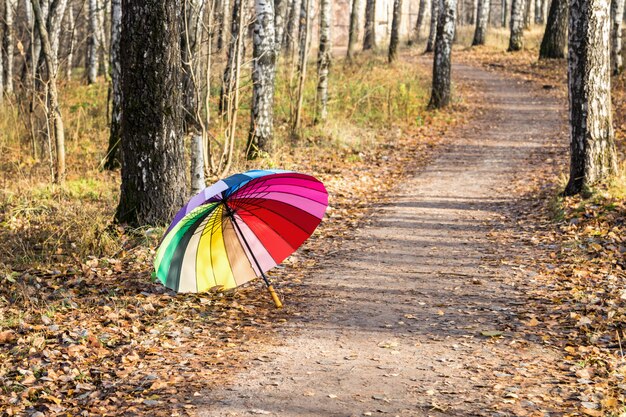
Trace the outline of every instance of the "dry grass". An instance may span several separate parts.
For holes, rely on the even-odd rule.
[[[100,167],[107,148],[108,135],[107,106],[107,85],[103,82],[90,86],[85,86],[81,80],[74,80],[61,86],[63,113],[66,128],[68,179],[63,188],[51,184],[48,152],[39,130],[34,153],[28,113],[20,110],[27,107],[15,99],[0,109],[0,151],[4,155],[0,167],[0,239],[5,243],[0,250],[0,264],[8,268],[45,267],[83,261],[89,256],[100,257],[112,256],[139,242],[146,242],[145,231],[129,236],[110,226],[118,199],[119,173],[104,172]],[[249,119],[249,73],[244,77],[234,171],[244,170],[253,167],[276,167],[308,169],[300,163],[311,151],[327,154],[341,163],[360,160],[359,153],[374,149],[396,134],[398,129],[408,132],[426,123],[432,116],[425,112],[428,78],[426,74],[416,74],[414,67],[406,62],[389,66],[383,57],[364,55],[351,66],[337,60],[331,73],[330,88],[329,121],[318,125],[313,124],[315,101],[315,66],[311,65],[305,91],[304,123],[300,141],[295,143],[289,132],[289,117],[291,94],[288,87],[288,71],[280,71],[277,84],[276,103],[276,153],[251,163],[243,157]],[[218,138],[224,128],[218,123],[211,129]],[[46,126],[40,115],[33,119],[35,126]]]

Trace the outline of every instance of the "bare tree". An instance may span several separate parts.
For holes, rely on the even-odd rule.
[[[48,113],[48,117],[55,140],[56,154],[56,169],[54,175],[55,182],[60,183],[64,183],[66,171],[65,160],[65,143],[63,122],[58,99],[58,95],[56,81],[58,67],[55,67],[56,58],[53,55],[52,49],[42,10],[40,5],[39,0],[31,0],[45,60],[47,68]]]
[[[477,12],[476,27],[472,44],[472,46],[483,45],[485,44],[485,41],[488,23],[489,17],[490,4],[490,0],[478,0]]]
[[[276,59],[278,60],[280,53],[282,49],[282,40],[284,35],[285,29],[285,22],[287,18],[289,4],[288,0],[275,0],[275,44],[277,56]]]
[[[611,3],[611,64],[611,70],[613,75],[619,75],[623,70],[622,47],[622,32],[625,0],[612,0]]]
[[[388,52],[388,62],[390,63],[395,61],[397,57],[397,51],[399,40],[399,32],[401,21],[402,4],[402,0],[394,0],[393,14],[391,34]]]
[[[363,44],[363,50],[370,50],[376,48],[376,36],[375,32],[376,26],[376,0],[366,0],[365,17],[364,35]]]
[[[298,82],[296,94],[296,107],[293,113],[292,120],[292,132],[296,132],[300,129],[302,112],[304,90],[304,86],[306,75],[309,47],[310,20],[311,8],[311,0],[301,0],[300,23],[300,27],[298,43],[299,43],[298,76]]]
[[[549,58],[565,58],[566,54],[567,44],[568,7],[568,0],[552,0],[546,26],[540,49],[539,59]]]
[[[58,68],[59,46],[60,46],[61,30],[62,26],[61,24],[67,4],[67,0],[58,0],[51,3],[50,9],[48,17],[47,28],[49,32],[53,64],[54,68]]]
[[[359,32],[359,20],[360,0],[352,0],[352,6],[350,16],[349,31],[348,36],[347,57],[350,61],[354,56],[354,51],[355,45],[357,41]]]
[[[437,33],[433,63],[433,72],[432,91],[430,101],[428,107],[431,109],[438,109],[446,106],[450,103],[451,69],[451,54],[456,22],[456,0],[443,0],[438,18]]]
[[[182,7],[180,0],[122,0],[122,26],[120,44],[123,106],[122,115],[122,180],[119,205],[116,214],[116,221],[134,226],[149,225],[166,225],[187,198],[182,125],[181,60],[180,42],[181,38],[180,18]]]
[[[5,77],[5,87],[4,89],[7,95],[13,94],[14,88],[13,78],[14,56],[15,32],[14,21],[15,11],[17,7],[17,0],[5,0],[5,7],[4,24],[5,22],[4,47],[6,54],[5,60],[6,64],[4,69]]]
[[[253,68],[252,72],[253,90],[251,120],[247,149],[247,157],[252,159],[271,151],[273,147],[273,103],[275,83],[276,59],[274,16],[273,0],[255,0],[256,18],[254,22],[253,47]]]
[[[298,12],[300,4],[299,0],[291,0],[289,10],[286,29],[284,33],[283,39],[284,49],[287,55],[291,56],[294,50],[294,45],[296,37],[295,33],[296,29],[296,22],[298,19]]]
[[[610,4],[605,0],[570,0],[569,29],[568,80],[569,92],[571,136],[570,141],[570,178],[565,190],[565,195],[573,195],[587,190],[602,180],[617,172],[617,161],[613,134],[610,86]]]
[[[428,53],[434,51],[435,41],[437,33],[438,19],[439,11],[441,7],[442,0],[431,0],[431,17],[429,35],[425,52]]]
[[[413,42],[418,43],[420,40],[421,31],[423,26],[423,22],[425,14],[426,9],[428,6],[428,0],[420,0],[418,14],[414,31],[414,35],[409,39],[409,44],[412,44]]]
[[[67,57],[66,72],[65,77],[70,80],[73,68],[73,60],[75,45],[75,34],[76,30],[73,7],[72,7],[71,1],[67,8],[67,19],[66,23],[67,43]]]
[[[318,72],[317,97],[316,121],[325,121],[327,118],[328,86],[329,69],[331,64],[331,15],[332,9],[331,4],[331,0],[320,0],[320,21],[319,44],[317,68]]]
[[[104,169],[111,170],[121,167],[119,147],[121,136],[122,108],[122,93],[121,76],[120,45],[122,18],[122,0],[112,0],[111,5],[111,33],[110,56],[111,78],[111,100],[112,98],[110,129],[108,149],[104,165]]]
[[[523,47],[523,38],[525,7],[525,0],[512,0],[512,6],[510,26],[510,38],[508,51],[520,51]]]
[[[88,26],[87,49],[87,81],[90,85],[96,82],[98,70],[98,52],[99,48],[98,39],[98,4],[97,0],[88,0]]]

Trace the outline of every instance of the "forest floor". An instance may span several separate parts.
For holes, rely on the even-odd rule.
[[[594,370],[574,358],[565,343],[570,328],[548,314],[552,300],[542,298],[538,267],[532,263],[557,245],[530,241],[529,235],[538,225],[524,223],[524,207],[537,199],[528,196],[543,178],[538,172],[562,164],[567,138],[565,104],[559,96],[539,85],[482,69],[475,64],[455,64],[453,72],[456,84],[471,86],[471,97],[464,98],[478,109],[471,122],[445,135],[443,151],[422,170],[412,166],[390,194],[391,202],[370,209],[371,223],[358,229],[355,239],[344,243],[332,257],[327,257],[287,300],[298,313],[277,330],[275,343],[257,344],[245,358],[245,369],[224,386],[201,392],[196,403],[202,416],[278,415],[282,416],[439,415],[522,416],[607,415],[618,403],[610,394],[586,395],[577,385],[592,384]]]

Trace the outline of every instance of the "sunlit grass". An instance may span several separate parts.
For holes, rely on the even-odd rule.
[[[119,172],[102,171],[101,166],[108,145],[107,84],[103,79],[90,87],[78,76],[70,81],[63,81],[60,86],[62,110],[65,125],[68,177],[63,187],[51,184],[50,154],[43,134],[45,120],[39,102],[35,114],[24,113],[28,103],[24,98],[11,100],[0,108],[0,149],[4,156],[0,168],[0,240],[4,243],[0,249],[0,264],[28,267],[68,263],[83,260],[88,256],[111,257],[123,250],[128,238],[111,226],[119,194]],[[275,153],[255,161],[246,161],[244,151],[250,120],[251,89],[249,68],[245,69],[242,80],[239,118],[233,171],[255,168],[296,168],[300,160],[311,160],[311,152],[322,153],[338,163],[359,162],[361,154],[389,140],[391,129],[410,130],[427,122],[432,116],[424,112],[428,97],[428,76],[416,70],[414,64],[402,62],[389,66],[384,56],[365,54],[348,66],[341,60],[334,60],[329,83],[330,93],[328,121],[314,125],[315,111],[316,67],[312,54],[305,89],[303,125],[295,141],[291,131],[290,121],[294,95],[289,85],[289,66],[278,70],[275,100]],[[212,117],[211,134],[219,140],[223,138],[225,126],[216,113],[219,90],[218,69],[212,84],[211,113]],[[142,239],[146,231],[137,231],[138,244],[154,244],[154,239]],[[35,132],[36,142],[34,147],[31,131]]]

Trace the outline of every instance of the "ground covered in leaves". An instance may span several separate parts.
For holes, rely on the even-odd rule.
[[[272,338],[272,327],[299,313],[289,308],[289,299],[300,280],[309,279],[318,257],[331,255],[363,220],[371,203],[379,202],[402,175],[406,164],[426,163],[445,131],[466,117],[468,109],[457,103],[452,111],[434,114],[424,111],[426,96],[419,96],[420,109],[408,109],[414,102],[394,101],[377,124],[360,121],[352,129],[362,137],[347,144],[331,136],[312,137],[301,146],[280,152],[281,168],[301,170],[317,176],[325,183],[331,197],[327,216],[312,238],[291,258],[271,273],[285,299],[286,309],[277,311],[259,281],[227,294],[175,295],[150,279],[154,251],[162,229],[127,230],[105,223],[103,213],[111,213],[117,182],[108,180],[104,172],[91,182],[73,178],[65,189],[37,185],[34,196],[17,187],[6,186],[1,200],[0,235],[15,248],[2,248],[0,299],[0,408],[7,415],[121,415],[128,414],[177,415],[194,414],[193,398],[201,388],[223,382],[238,364],[238,356],[256,343]],[[81,229],[97,216],[96,228],[91,227],[81,236]],[[392,107],[402,109],[402,120],[394,119]],[[13,173],[21,167],[9,163],[3,167]],[[418,84],[427,85],[425,74],[417,76]],[[24,179],[22,185],[37,183],[30,177]],[[69,207],[83,201],[85,207]]]
[[[574,401],[579,411],[573,415],[606,416],[622,416],[626,410],[626,346],[624,327],[626,319],[626,182],[624,175],[626,124],[625,76],[612,78],[612,89],[617,148],[621,174],[585,196],[565,197],[560,195],[566,183],[569,158],[567,120],[563,124],[562,138],[556,138],[551,153],[535,154],[529,162],[540,167],[533,177],[522,179],[510,189],[521,198],[510,210],[514,222],[508,231],[496,234],[496,238],[509,244],[522,244],[535,249],[531,258],[518,260],[520,269],[530,271],[529,303],[521,309],[528,326],[525,332],[532,337],[541,337],[545,343],[561,348],[563,377],[572,388],[571,397],[554,401]],[[480,48],[461,54],[461,58],[494,71],[504,72],[536,90],[538,94],[554,94],[567,106],[567,73],[565,60],[537,60],[537,50],[531,49],[515,54],[510,54],[488,48]]]

